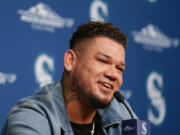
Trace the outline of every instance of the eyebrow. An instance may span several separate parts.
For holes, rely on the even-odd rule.
[[[112,57],[108,55],[101,52],[100,51],[97,55],[106,57],[107,58],[112,60]],[[124,62],[120,62],[120,65],[126,67],[126,64]]]
[[[97,55],[103,56],[107,58],[112,59],[112,57],[106,54],[99,52]]]

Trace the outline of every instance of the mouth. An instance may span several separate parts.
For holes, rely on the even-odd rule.
[[[111,89],[112,89],[112,86],[111,85],[106,83],[102,83],[102,86],[103,84],[106,88]]]
[[[99,82],[100,87],[103,92],[108,93],[112,92],[114,87],[113,86],[112,84],[105,82]]]

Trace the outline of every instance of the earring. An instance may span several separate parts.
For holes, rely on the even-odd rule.
[[[69,65],[68,68],[70,71],[72,67]]]

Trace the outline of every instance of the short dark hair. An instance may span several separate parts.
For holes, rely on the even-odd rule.
[[[126,48],[128,40],[127,36],[118,28],[111,23],[110,22],[94,21],[89,21],[88,23],[84,23],[84,24],[78,26],[77,29],[73,34],[71,39],[70,40],[70,49],[73,49],[76,43],[81,40],[87,38],[92,38],[96,36],[104,36],[114,40],[115,41],[123,45],[124,48]]]

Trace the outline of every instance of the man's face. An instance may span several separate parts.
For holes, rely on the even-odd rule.
[[[94,38],[84,40],[78,43],[77,48],[79,47],[80,49],[75,50],[77,57],[72,75],[73,85],[77,92],[81,100],[89,103],[93,106],[97,108],[103,108],[109,105],[113,97],[113,93],[119,89],[122,84],[122,74],[125,68],[125,51],[123,45],[122,45],[118,43],[113,40],[103,36],[99,36]]]

